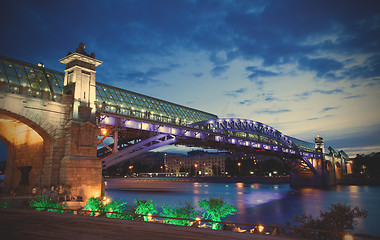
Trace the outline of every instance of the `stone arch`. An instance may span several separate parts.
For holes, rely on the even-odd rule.
[[[45,185],[48,183],[47,179],[51,180],[51,175],[47,176],[51,171],[52,166],[49,162],[52,151],[53,142],[52,131],[50,133],[34,121],[23,116],[0,108],[0,138],[7,148],[8,153],[7,160],[7,165],[5,173],[4,192],[8,193],[12,191],[18,194],[30,193],[33,186],[41,185]]]
[[[341,179],[342,177],[342,165],[338,162],[336,162],[335,165],[335,173],[336,179]]]
[[[325,163],[329,178],[330,185],[331,184],[335,182],[334,174],[335,174],[334,166],[330,160],[326,160]]]

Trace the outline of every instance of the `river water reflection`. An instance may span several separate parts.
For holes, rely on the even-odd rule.
[[[180,182],[158,181],[152,182],[139,179],[113,179],[107,180],[106,195],[115,200],[120,200],[128,202],[132,206],[134,199],[152,199],[157,204],[159,212],[161,206],[166,203],[173,207],[176,204],[188,202],[196,206],[197,202],[204,198],[221,196],[228,202],[234,205],[238,210],[234,216],[225,217],[225,220],[230,220],[236,222],[271,224],[277,223],[284,226],[287,220],[293,221],[294,215],[299,215],[305,212],[314,216],[318,215],[320,211],[326,211],[332,203],[341,202],[345,202],[353,206],[357,206],[369,212],[367,219],[359,219],[355,232],[365,233],[380,236],[380,230],[378,223],[380,215],[379,201],[380,199],[380,187],[376,186],[337,186],[336,188],[328,190],[320,189],[293,189],[287,184],[261,184],[225,183],[202,183]]]

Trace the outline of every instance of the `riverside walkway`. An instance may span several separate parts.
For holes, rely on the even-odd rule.
[[[250,239],[263,240],[282,239],[286,240],[288,238],[254,235],[254,234],[230,232],[179,226],[145,222],[138,222],[126,220],[104,218],[55,213],[41,212],[24,209],[0,209],[0,238],[5,240],[20,239],[53,239],[57,240],[64,239],[93,239],[91,240],[106,239],[112,240],[115,239],[140,239],[169,240],[188,239],[227,240]]]

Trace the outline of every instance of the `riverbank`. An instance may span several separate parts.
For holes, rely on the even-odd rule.
[[[289,183],[289,176],[283,177],[128,177],[123,179],[133,179],[137,181],[141,180],[148,181],[160,181],[181,182],[187,182],[210,183],[263,183],[274,184]],[[105,180],[122,179],[119,177],[111,178],[105,178]]]
[[[0,209],[0,234],[1,239],[54,239],[58,240],[75,239],[90,239],[94,240],[103,239],[111,239],[115,240],[122,239],[154,239],[161,240],[194,239],[223,240],[254,239],[259,240],[288,239],[276,236],[263,236],[245,233],[239,233],[224,231],[179,226],[146,222],[140,222],[125,220],[65,214],[42,212],[20,209]]]

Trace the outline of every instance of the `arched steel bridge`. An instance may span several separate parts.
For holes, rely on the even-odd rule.
[[[293,142],[291,138],[283,134],[279,131],[265,124],[246,119],[230,118],[224,118],[208,120],[190,124],[186,126],[169,123],[164,123],[149,119],[143,119],[138,117],[128,116],[107,112],[101,111],[98,125],[106,129],[103,138],[98,142],[103,143],[104,148],[98,150],[99,155],[105,156],[103,166],[105,168],[125,161],[144,152],[160,147],[171,144],[177,144],[218,149],[238,149],[242,151],[246,151],[276,154],[282,158],[291,168],[296,174],[316,173],[316,171],[311,163],[308,159],[321,157],[311,149],[307,151],[301,151],[299,147]],[[117,135],[118,142],[112,146],[105,145],[102,140],[111,135]]]

